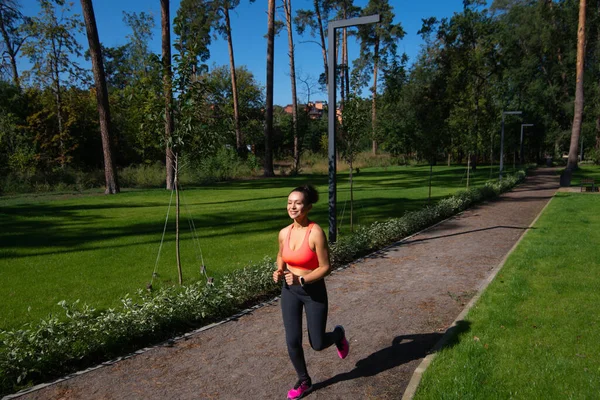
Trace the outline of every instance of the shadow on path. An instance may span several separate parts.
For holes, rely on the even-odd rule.
[[[410,244],[428,241],[432,240],[463,235],[473,233],[497,229],[513,229],[520,230],[537,229],[533,227],[504,226],[495,226],[493,227],[483,228],[461,232],[444,235],[437,236],[433,237],[428,237],[421,239],[409,240],[402,243],[405,244]]]
[[[340,382],[365,377],[370,377],[414,360],[426,357],[430,350],[441,340],[444,335],[443,333],[428,333],[424,334],[401,335],[394,338],[391,346],[380,350],[358,361],[352,371],[336,375],[324,381],[314,384],[311,393]],[[458,341],[458,335],[470,329],[470,323],[466,321],[460,321],[447,331],[447,340],[444,347],[453,347]]]

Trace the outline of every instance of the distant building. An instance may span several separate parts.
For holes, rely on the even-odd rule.
[[[298,104],[299,109],[304,109],[307,113],[310,118],[314,120],[323,118],[324,115],[327,111],[327,102],[319,100],[314,102],[310,102],[306,104]],[[293,107],[290,103],[283,108],[287,114],[292,114]]]

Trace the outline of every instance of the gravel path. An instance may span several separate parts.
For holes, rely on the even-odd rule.
[[[415,369],[478,290],[488,276],[527,229],[558,188],[558,179],[553,169],[536,170],[520,187],[494,201],[482,204],[385,250],[352,264],[327,278],[330,305],[329,326],[344,324],[352,350],[347,360],[339,360],[334,346],[320,353],[310,349],[305,332],[305,352],[315,388],[306,398],[314,399],[397,399],[401,397]],[[19,399],[283,399],[296,378],[286,350],[279,303],[275,301],[235,320],[211,328],[168,346],[156,347],[144,353],[23,395]]]

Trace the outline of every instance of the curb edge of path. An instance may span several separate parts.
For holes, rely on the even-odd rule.
[[[483,293],[499,272],[504,266],[508,258],[517,247],[529,231],[536,223],[554,198],[556,194],[556,191],[550,199],[507,253],[496,267],[494,267],[489,275],[481,285],[475,295],[456,318],[441,338],[416,368],[401,399],[402,400],[413,400],[419,385],[426,370],[436,357],[438,353],[454,335],[459,322],[463,321],[467,314],[475,305]]]

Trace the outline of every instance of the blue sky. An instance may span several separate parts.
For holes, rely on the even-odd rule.
[[[237,66],[245,65],[254,75],[257,81],[264,85],[266,75],[266,41],[264,37],[267,27],[267,0],[258,0],[251,4],[246,0],[241,0],[241,5],[231,14],[233,43]],[[123,21],[123,12],[148,12],[153,14],[156,21],[151,49],[160,54],[160,0],[93,0],[100,40],[106,46],[112,47],[125,44],[130,31]],[[429,0],[425,1],[405,0],[390,0],[396,16],[395,22],[400,22],[407,33],[398,45],[399,52],[405,52],[409,57],[409,62],[414,61],[422,43],[421,39],[417,34],[423,19],[433,16],[440,18],[449,17],[463,9],[463,0]],[[274,98],[275,104],[284,105],[291,102],[287,34],[284,30],[276,39],[275,51]],[[296,53],[296,67],[297,75],[317,79],[322,70],[322,60],[321,49],[317,44],[306,42],[313,39],[308,36],[302,37],[294,33]],[[224,40],[220,39],[213,42],[210,48],[211,54],[209,66],[229,64],[227,44]],[[38,13],[39,7],[37,0],[20,0],[23,13],[30,16]],[[312,8],[312,0],[292,0],[293,10]],[[179,0],[171,0],[171,18],[175,17],[179,4]],[[350,60],[358,58],[358,45],[350,46]],[[313,92],[310,100],[327,99],[326,94]],[[298,93],[301,102],[306,101],[306,96],[299,82]],[[73,11],[80,14],[80,1],[74,1]],[[83,33],[79,41],[87,49],[87,39]],[[355,5],[364,6],[368,0],[355,0]],[[27,61],[20,64],[22,69],[27,69]],[[83,59],[81,65],[88,66]],[[277,5],[282,3],[278,0]]]

